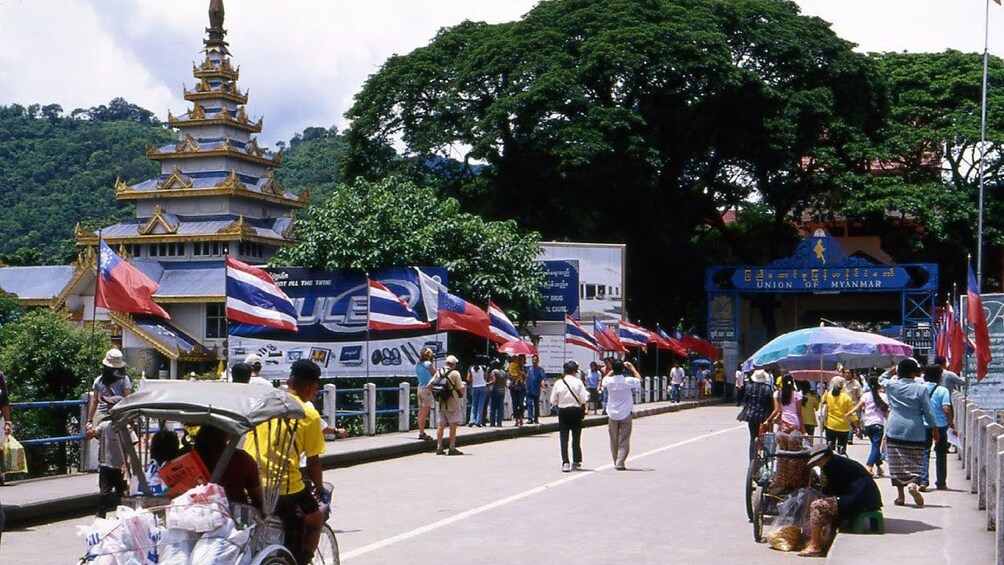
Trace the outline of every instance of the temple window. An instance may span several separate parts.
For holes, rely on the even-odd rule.
[[[206,338],[222,338],[226,336],[227,329],[226,328],[225,305],[222,303],[208,303],[206,306]]]

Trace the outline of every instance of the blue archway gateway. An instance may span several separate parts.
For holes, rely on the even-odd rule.
[[[733,359],[743,359],[776,335],[829,320],[839,323],[857,321],[890,327],[890,335],[913,346],[917,354],[929,354],[933,345],[933,323],[938,281],[938,266],[934,264],[884,264],[864,257],[848,255],[838,239],[818,230],[814,235],[803,240],[792,256],[779,259],[765,266],[710,266],[705,271],[708,334],[711,341],[722,347],[726,365]]]

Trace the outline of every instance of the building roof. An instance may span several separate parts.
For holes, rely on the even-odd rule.
[[[221,296],[225,295],[225,261],[173,262],[167,261],[163,262],[147,259],[133,259],[133,265],[161,286],[154,295],[155,298],[170,297],[192,297]]]
[[[185,184],[191,184],[186,188],[197,189],[205,189],[218,188],[233,175],[230,171],[208,171],[206,172],[181,172],[176,174]],[[275,185],[271,176],[256,177],[237,173],[236,176],[248,191],[264,194],[273,194],[272,189]],[[163,184],[169,181],[176,173],[167,173],[131,186],[128,189],[135,192],[155,192],[162,189]],[[299,196],[289,191],[283,190],[278,196],[296,201]]]
[[[58,296],[71,280],[76,272],[76,267],[71,265],[64,266],[46,266],[8,267],[0,268],[0,287],[4,292],[16,295],[21,300],[51,300]]]
[[[157,317],[142,315],[132,315],[133,325],[148,338],[156,341],[167,349],[175,351],[180,355],[190,355],[202,352],[202,347],[195,338],[186,334],[177,328],[171,325],[169,321]]]
[[[172,214],[172,220],[178,221],[170,235],[180,237],[218,234],[234,226],[235,222],[240,222],[243,217],[234,215],[205,216],[193,217],[178,216]],[[286,217],[279,218],[255,219],[243,218],[243,224],[249,228],[247,235],[261,238],[290,241],[283,233],[289,226],[293,219]],[[149,218],[139,218],[124,221],[102,229],[102,237],[108,240],[123,238],[141,237],[146,236],[140,230],[149,222]]]

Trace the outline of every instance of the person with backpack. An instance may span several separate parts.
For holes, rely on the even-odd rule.
[[[457,428],[464,417],[464,412],[461,408],[459,400],[465,393],[465,386],[457,368],[458,360],[454,355],[448,355],[445,361],[445,366],[437,372],[430,386],[434,398],[438,403],[437,455],[464,455],[456,448]],[[448,424],[450,431],[448,452],[443,449],[443,440],[444,430]]]
[[[562,460],[562,472],[568,472],[573,469],[581,469],[582,454],[580,442],[581,438],[582,424],[589,398],[588,391],[578,375],[578,364],[573,360],[569,360],[564,364],[562,377],[556,380],[550,394],[550,403],[558,408],[559,435]],[[569,462],[568,449],[569,434],[571,435],[572,451],[572,463]]]

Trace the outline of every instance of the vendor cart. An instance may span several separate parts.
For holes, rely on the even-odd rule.
[[[152,513],[156,518],[145,517],[163,527],[166,513],[177,508],[167,496],[153,496],[144,468],[150,456],[144,438],[152,430],[211,425],[229,434],[230,438],[210,477],[210,483],[218,483],[232,457],[244,440],[257,441],[259,434],[288,439],[286,445],[273,445],[277,450],[291,450],[298,420],[305,416],[300,404],[284,391],[255,385],[217,382],[145,381],[138,391],[118,403],[111,411],[111,430],[117,433],[125,455],[129,474],[138,484],[139,494],[123,498],[122,505]],[[260,465],[264,512],[252,506],[232,503],[224,511],[245,533],[232,563],[259,565],[295,565],[294,555],[283,545],[285,534],[281,518],[275,514],[280,487],[286,479],[286,471],[281,465]],[[328,565],[340,563],[337,540],[327,521],[328,504],[322,501],[325,520],[319,545],[311,563]],[[105,552],[94,553],[94,547],[100,547],[101,540],[95,538],[92,549],[79,563],[118,562],[101,557],[116,557]],[[155,553],[165,543],[157,538],[166,532],[158,527],[158,534],[150,536],[149,547],[133,547],[116,550],[136,552],[143,550]],[[286,431],[272,436],[271,431],[280,429]],[[330,497],[330,485],[324,484],[326,492]]]
[[[752,523],[754,540],[759,543],[764,541],[763,530],[764,524],[777,515],[777,506],[795,489],[818,483],[819,474],[811,472],[808,461],[814,438],[810,436],[777,434],[765,432],[758,436],[754,457],[750,462],[746,479],[746,506],[748,515]]]

